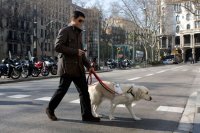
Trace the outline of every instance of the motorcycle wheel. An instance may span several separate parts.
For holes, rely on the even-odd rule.
[[[41,75],[44,76],[48,76],[49,74],[49,70],[45,69],[42,69],[41,71]]]
[[[10,76],[11,76],[12,79],[19,79],[21,75],[21,73],[19,71],[13,70]]]
[[[32,77],[38,77],[40,73],[41,72],[37,69],[33,69],[32,73]]]
[[[53,75],[57,75],[57,67],[55,66],[53,66],[51,70],[51,74]]]
[[[27,78],[29,74],[29,71],[27,70],[22,70],[21,75],[22,78]]]

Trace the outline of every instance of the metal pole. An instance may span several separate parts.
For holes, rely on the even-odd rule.
[[[99,18],[98,16],[98,20],[97,24],[98,22],[97,30],[97,34],[98,40],[97,38],[98,51],[98,65],[100,68],[99,64],[100,66],[100,46],[99,46],[100,44],[99,40],[100,42],[99,38],[100,40],[99,35]]]

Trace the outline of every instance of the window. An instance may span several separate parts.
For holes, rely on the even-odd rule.
[[[48,46],[49,44],[49,52],[51,50],[51,46],[49,42]]]
[[[21,33],[21,41],[24,42],[24,33]]]
[[[192,8],[191,2],[189,1],[190,2],[186,2],[185,5],[185,9],[191,10]]]
[[[180,27],[178,25],[176,28],[176,33],[179,33],[180,29]]]
[[[195,13],[195,15],[196,19],[200,19],[200,10],[196,10]]]
[[[200,28],[200,21],[195,21],[195,28]]]
[[[179,3],[180,4],[175,4],[174,7],[174,11],[177,12],[181,12],[181,4]]]
[[[24,21],[21,21],[21,28],[24,29]]]
[[[190,29],[190,24],[187,24],[187,29]]]
[[[41,25],[43,25],[43,17],[41,17]]]
[[[17,50],[18,48],[17,44],[14,44],[14,49],[13,53],[16,54],[17,54]]]
[[[41,29],[41,37],[43,37],[43,29]]]
[[[176,22],[179,23],[180,22],[180,18],[178,14],[176,17]]]
[[[186,16],[186,20],[189,21],[190,19],[190,15],[191,17],[190,13],[187,13]]]
[[[47,43],[45,43],[45,47],[44,50],[47,51]]]

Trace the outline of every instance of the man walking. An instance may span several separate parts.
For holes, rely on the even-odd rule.
[[[58,73],[60,76],[60,82],[58,88],[51,99],[47,108],[46,107],[46,112],[48,116],[51,120],[55,121],[58,119],[57,118],[54,113],[55,110],[63,98],[67,91],[72,81],[73,81],[79,93],[81,109],[82,119],[84,121],[100,122],[100,118],[96,117],[93,116],[91,112],[91,106],[90,99],[88,91],[88,86],[86,81],[84,65],[90,71],[94,70],[90,65],[89,61],[86,58],[81,41],[82,41],[81,28],[83,23],[85,19],[85,15],[82,12],[78,11],[74,11],[71,20],[70,24],[66,27],[65,27],[60,30],[55,43],[55,50],[59,53],[58,60]]]

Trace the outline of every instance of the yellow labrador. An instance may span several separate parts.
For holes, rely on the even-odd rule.
[[[101,84],[97,82],[91,85],[89,85],[89,91],[91,102],[93,114],[97,117],[101,117],[97,112],[98,107],[105,98],[111,101],[111,107],[110,112],[109,119],[113,119],[114,118],[113,115],[115,109],[118,104],[124,104],[130,113],[133,119],[136,120],[141,120],[140,118],[135,115],[132,109],[132,105],[133,101],[137,101],[141,99],[148,100],[146,101],[151,101],[152,99],[153,98],[149,95],[149,91],[146,87],[142,86],[131,85],[123,84],[118,84],[106,81],[103,81],[109,88],[121,94],[118,95],[114,94],[113,94],[105,89]]]

